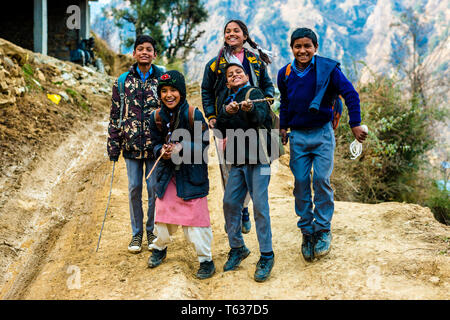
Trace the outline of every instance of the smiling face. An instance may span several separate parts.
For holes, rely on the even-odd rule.
[[[245,85],[249,80],[249,77],[247,76],[242,68],[238,66],[232,65],[226,71],[227,87],[233,90],[234,91]]]
[[[313,41],[309,38],[305,37],[303,38],[299,38],[295,40],[291,48],[294,56],[296,60],[298,66],[303,69],[307,67],[312,59],[318,48],[318,45],[314,46]]]
[[[145,42],[143,43],[138,45],[134,51],[133,52],[133,57],[137,62],[140,65],[147,65],[151,64],[154,59],[155,59],[157,55],[154,49],[152,44],[149,42]]]
[[[163,86],[161,89],[161,100],[165,106],[166,106],[170,109],[174,109],[179,103],[181,98],[180,92],[175,88],[171,86]]]
[[[244,33],[242,29],[240,27],[236,22],[231,22],[226,25],[224,35],[225,41],[229,46],[237,48],[242,48],[247,37]]]

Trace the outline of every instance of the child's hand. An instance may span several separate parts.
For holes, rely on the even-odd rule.
[[[215,128],[216,124],[216,119],[214,118],[215,119],[210,119],[209,122],[209,128],[211,129]]]
[[[170,159],[172,154],[173,144],[164,144],[161,151],[162,155],[162,158],[166,160]]]
[[[232,102],[226,106],[226,112],[230,114],[234,114],[238,112],[239,108],[239,106],[237,102],[234,101]]]
[[[243,101],[241,104],[241,109],[246,112],[250,111],[253,107],[253,102],[252,104],[251,100],[246,100],[248,101]]]
[[[285,129],[280,129],[280,135],[282,140],[282,144],[285,145],[286,145],[288,141],[287,130]]]
[[[359,126],[351,128],[353,134],[356,140],[361,143],[365,140],[368,134],[362,127],[363,126]]]

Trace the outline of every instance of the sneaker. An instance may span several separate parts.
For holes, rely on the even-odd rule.
[[[206,279],[212,277],[212,276],[215,272],[215,267],[214,263],[211,259],[211,261],[205,261],[200,263],[200,267],[196,275],[198,279]]]
[[[166,258],[167,248],[163,249],[165,250],[159,250],[155,248],[154,248],[150,257],[148,261],[148,267],[153,268],[159,266],[163,261]]]
[[[274,256],[270,257],[265,257],[261,256],[256,266],[256,268],[254,276],[255,281],[259,282],[263,282],[267,280],[269,277],[274,264]]]
[[[224,272],[232,270],[235,270],[245,258],[247,258],[250,253],[250,251],[245,245],[239,248],[232,248],[228,254],[228,259],[223,268]]]
[[[303,239],[301,247],[301,251],[303,256],[305,260],[309,262],[313,261],[314,257],[314,236],[310,234],[303,234]]]
[[[250,232],[251,226],[251,224],[249,216],[248,208],[243,208],[242,213],[242,233],[246,234]]]
[[[319,231],[315,233],[315,241],[314,252],[314,256],[319,258],[324,256],[328,254],[331,248],[331,244],[332,236],[330,231]]]
[[[140,253],[142,249],[142,233],[140,233],[132,237],[132,239],[128,247],[128,251],[132,253]]]
[[[153,232],[148,232],[147,235],[148,246],[148,250],[151,251],[154,249],[153,241],[157,238],[154,234]]]

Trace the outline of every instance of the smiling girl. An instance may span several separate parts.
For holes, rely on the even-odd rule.
[[[267,51],[263,50],[250,36],[246,24],[239,20],[230,20],[225,24],[224,31],[224,45],[220,50],[218,55],[212,59],[206,64],[201,89],[203,110],[209,122],[210,129],[215,127],[218,110],[217,101],[229,95],[230,91],[226,84],[225,68],[230,63],[234,62],[243,66],[249,78],[249,83],[253,86],[258,87],[263,91],[264,97],[272,98],[274,95],[274,87],[267,70],[266,64],[270,64],[271,62]],[[248,211],[249,195],[247,195],[242,212],[242,232],[249,233],[251,226]],[[220,163],[223,187],[225,187],[227,183],[230,166],[222,163]],[[224,146],[226,140],[219,140],[218,153],[223,152]],[[259,54],[254,53],[243,46],[247,43],[252,48],[258,51]]]
[[[176,230],[181,225],[187,240],[193,244],[196,250],[200,264],[196,278],[203,279],[211,277],[215,273],[215,268],[212,258],[211,249],[212,235],[207,198],[209,191],[208,169],[206,161],[203,157],[204,151],[209,144],[209,137],[206,141],[208,127],[200,110],[189,107],[186,98],[186,89],[184,77],[180,72],[173,70],[167,72],[160,77],[157,91],[162,104],[161,109],[156,110],[150,120],[150,127],[155,157],[162,155],[162,159],[158,164],[154,173],[156,180],[155,192],[157,197],[155,207],[155,233],[157,237],[153,244],[154,248],[147,265],[151,268],[158,267],[166,257],[167,246]],[[183,152],[192,154],[188,157],[184,153],[183,158],[194,159],[193,152],[201,152],[202,156],[201,163],[184,162],[176,165],[173,160],[174,155]],[[172,133],[179,129],[189,130],[191,140],[174,141]],[[189,116],[193,110],[193,122],[200,122],[202,130],[193,130]]]

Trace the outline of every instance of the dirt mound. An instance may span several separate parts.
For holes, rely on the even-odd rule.
[[[210,279],[200,281],[194,277],[198,266],[194,249],[188,244],[180,230],[174,236],[164,263],[156,269],[147,269],[148,251],[135,255],[126,252],[131,233],[129,217],[126,168],[122,157],[116,166],[110,206],[99,251],[95,252],[108,195],[112,165],[106,156],[106,132],[112,79],[78,66],[27,52],[28,58],[24,63],[10,55],[0,55],[0,64],[11,74],[15,72],[5,67],[5,57],[9,57],[17,71],[18,86],[25,84],[25,92],[15,95],[16,102],[0,105],[1,165],[0,182],[0,299],[347,299],[448,299],[450,268],[450,228],[436,221],[429,209],[412,204],[386,203],[375,205],[337,201],[332,225],[333,245],[331,253],[321,260],[311,263],[305,262],[300,253],[301,237],[294,211],[293,178],[288,166],[289,153],[273,164],[269,189],[274,249],[276,262],[270,279],[264,283],[256,283],[253,279],[255,265],[259,257],[254,221],[251,232],[244,237],[251,254],[236,271],[224,273],[222,269],[229,250],[222,209],[223,194],[213,141],[209,150],[211,189],[208,199],[214,238],[212,250],[218,272]],[[190,86],[188,101],[199,107],[201,102],[198,86]],[[46,93],[68,93],[68,100],[62,99],[58,105],[50,101]],[[37,81],[42,89],[31,85]]]

